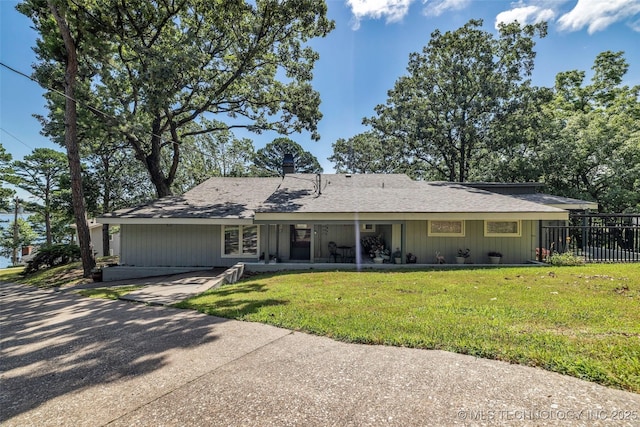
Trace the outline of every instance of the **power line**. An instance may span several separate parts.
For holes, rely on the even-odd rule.
[[[65,98],[73,100],[74,102],[78,102],[78,101],[67,96],[67,95],[60,91],[54,88],[48,87],[40,82],[34,78],[0,61],[0,65],[19,75],[24,77],[36,83],[41,87],[44,89],[46,89],[54,92],[57,93]]]
[[[86,108],[91,111],[97,112],[103,116],[111,119],[115,121],[119,121],[117,117],[103,111],[99,109],[79,101],[54,88],[48,86],[40,82],[36,79],[0,61],[0,65],[17,74],[37,84],[44,89],[51,91],[60,95],[67,99],[71,100],[78,105]],[[149,136],[157,137],[161,142],[167,142],[178,145],[178,146],[182,144],[172,139],[167,139],[153,132],[149,132]],[[192,146],[193,151],[211,159],[216,159],[210,153],[206,153]],[[17,140],[19,140],[4,129],[2,129]],[[19,141],[29,148],[33,148],[21,141]],[[318,184],[314,183],[314,188]]]
[[[104,116],[112,119],[117,120],[115,116],[109,114],[97,108],[90,106],[79,101],[78,99],[70,97],[63,92],[59,90],[44,84],[32,77],[0,61],[0,65],[34,82],[44,89],[51,91],[60,95],[74,102],[78,105],[86,108],[92,111],[99,113]],[[167,142],[176,142],[170,140]],[[162,139],[159,135],[158,137]]]
[[[118,118],[97,108],[83,103],[78,100],[68,96],[64,93],[54,88],[48,86],[40,82],[34,78],[0,61],[0,65],[17,74],[34,82],[44,89],[51,91],[60,95],[67,99],[71,100],[78,105],[100,114],[117,122]],[[150,136],[157,137],[161,142],[168,142],[174,144],[180,145],[180,143],[172,139],[167,139],[159,135],[149,131]],[[193,150],[207,157],[214,158],[209,154],[201,151],[195,148]],[[31,148],[26,144],[27,147]]]
[[[33,147],[32,147],[5,129],[0,127],[0,130],[4,132],[11,137],[27,147],[28,148],[32,150],[34,150]]]

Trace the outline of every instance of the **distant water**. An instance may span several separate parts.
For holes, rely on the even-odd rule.
[[[13,220],[13,214],[4,213],[0,213],[0,228],[5,228],[9,227],[9,225]],[[6,258],[0,255],[0,268],[8,267],[11,263],[11,258]],[[20,214],[20,218],[26,218],[25,214]]]
[[[8,214],[0,213],[0,228],[4,228],[8,227],[10,222],[13,221],[13,216],[12,214]],[[5,268],[10,265],[10,258],[8,258],[0,256],[0,268]]]

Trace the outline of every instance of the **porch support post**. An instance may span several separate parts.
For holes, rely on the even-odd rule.
[[[280,242],[280,233],[281,225],[279,224],[275,224],[276,244],[276,253],[277,253],[279,258],[281,259],[282,255],[280,254],[280,250],[279,246]]]
[[[405,263],[407,251],[406,244],[407,246],[407,239],[406,235],[407,231],[407,225],[406,221],[401,224],[401,244],[400,248],[402,253],[402,263]]]
[[[543,230],[542,225],[543,221],[542,220],[538,220],[538,249],[539,247],[538,253],[538,257],[537,261],[542,263],[543,257]]]
[[[392,240],[391,238],[392,244],[390,250],[391,255],[398,247],[402,251],[403,241],[403,229],[402,224],[398,223],[394,223],[392,226]]]
[[[271,226],[272,225],[269,224],[265,225],[265,226],[267,230],[267,236],[266,240],[265,245],[267,249],[264,253],[264,263],[268,265],[271,261],[271,257],[268,255],[271,255]]]
[[[309,262],[314,264],[315,256],[315,252],[317,229],[317,225],[313,224],[311,224],[310,249],[310,258]]]

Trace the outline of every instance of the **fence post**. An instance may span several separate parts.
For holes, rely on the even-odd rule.
[[[587,244],[587,234],[588,236],[587,229],[587,217],[588,211],[583,212],[582,223],[582,255],[586,257],[588,245]]]

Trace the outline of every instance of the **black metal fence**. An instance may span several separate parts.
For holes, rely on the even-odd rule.
[[[571,252],[575,255],[583,257],[588,262],[640,262],[640,214],[579,214],[571,213],[568,224],[541,223],[539,236],[540,240],[536,253],[537,260],[544,260],[555,253]]]

